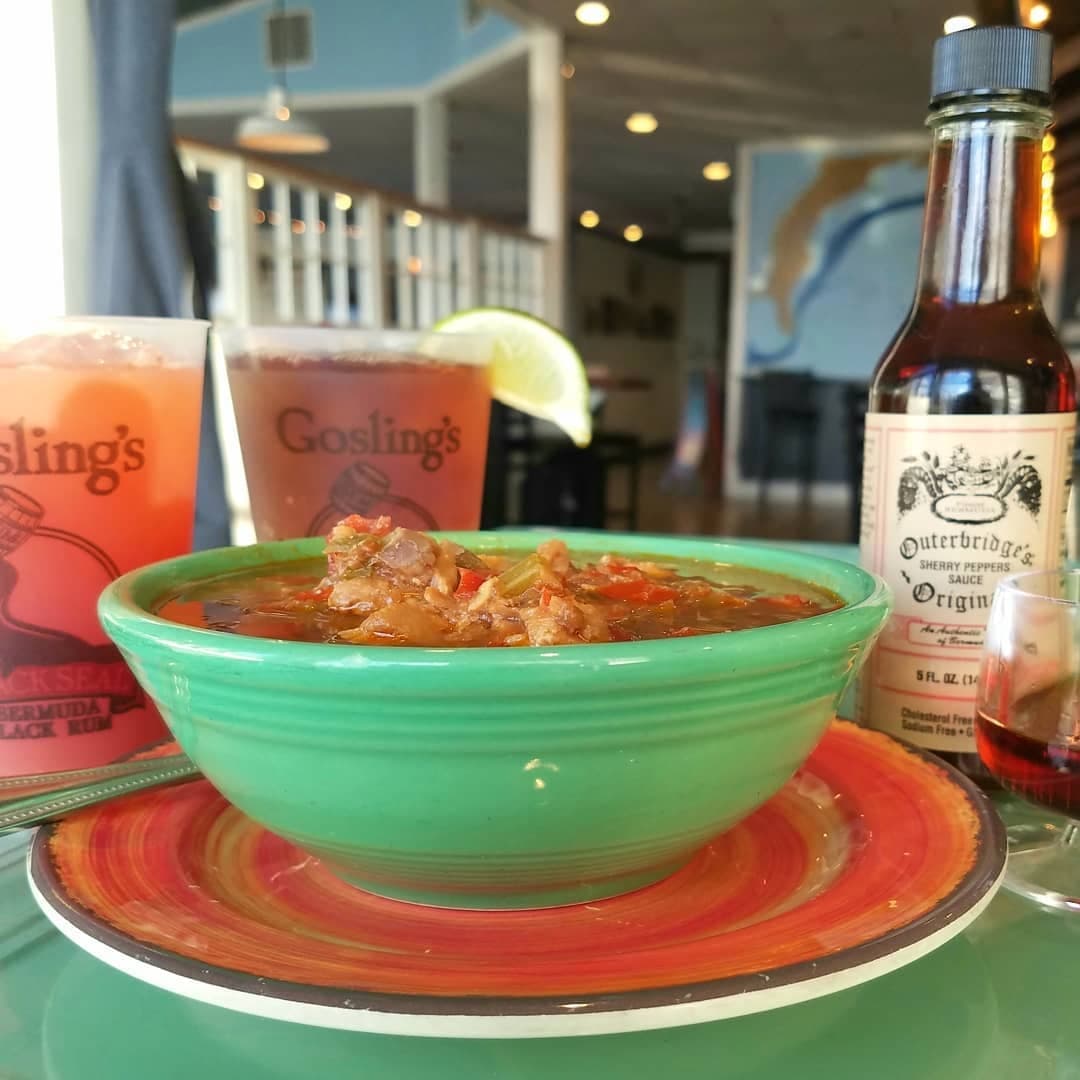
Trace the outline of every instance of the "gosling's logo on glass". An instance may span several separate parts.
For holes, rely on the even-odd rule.
[[[1017,505],[1037,520],[1041,511],[1042,481],[1037,469],[1032,463],[1036,458],[1020,450],[998,458],[984,456],[976,460],[965,446],[956,446],[945,463],[936,455],[925,454],[902,459],[908,466],[901,474],[898,485],[897,505],[899,518],[929,500],[931,512],[941,520],[958,524],[987,524],[1004,518],[1011,505]]]
[[[69,632],[30,622],[16,614],[11,600],[34,590],[22,587],[19,572],[9,557],[24,544],[62,545],[68,551],[60,558],[71,559],[75,549],[95,562],[102,572],[102,583],[119,576],[118,568],[105,551],[84,537],[46,524],[44,507],[27,493],[0,484],[0,741],[42,739],[90,734],[112,728],[113,715],[143,706],[144,699],[140,688],[114,646],[92,644]],[[20,611],[34,610],[24,599]]]
[[[439,527],[431,512],[414,500],[393,492],[389,477],[375,466],[367,462],[359,462],[346,467],[335,479],[331,486],[327,502],[314,516],[307,530],[308,535],[322,535],[337,521],[352,514],[358,514],[368,517],[385,512],[401,524],[437,531]]]
[[[421,467],[428,472],[437,472],[442,466],[446,456],[457,453],[461,445],[461,428],[448,416],[441,417],[441,425],[421,430],[409,427],[398,427],[395,418],[375,410],[369,414],[364,423],[348,428],[331,425],[321,425],[310,410],[299,407],[287,407],[278,414],[276,428],[280,443],[288,451],[299,454],[321,452],[330,454],[375,456],[384,455],[417,456]]]
[[[100,439],[85,443],[68,440],[51,440],[46,428],[38,426],[27,427],[21,418],[0,430],[0,476],[82,476],[87,490],[94,495],[107,496],[118,488],[124,474],[142,470],[146,460],[145,440],[132,434],[126,425],[117,425]]]

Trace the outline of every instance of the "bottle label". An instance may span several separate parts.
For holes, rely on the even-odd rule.
[[[993,593],[999,580],[1014,573],[1062,566],[1076,418],[1071,412],[1014,416],[924,416],[872,413],[866,419],[860,545],[862,566],[884,577],[895,593],[894,613],[861,678],[859,709],[861,722],[931,750],[974,753],[973,719],[980,651]]]

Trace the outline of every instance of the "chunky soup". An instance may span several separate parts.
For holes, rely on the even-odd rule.
[[[420,646],[546,646],[696,636],[789,622],[840,608],[840,598],[811,584],[738,566],[666,561],[607,554],[588,560],[572,559],[563,540],[547,539],[526,557],[472,552],[452,542],[393,525],[389,518],[367,519],[354,514],[336,525],[328,536],[324,560],[262,568],[198,583],[160,606],[159,614],[175,621],[240,634],[299,641]]]

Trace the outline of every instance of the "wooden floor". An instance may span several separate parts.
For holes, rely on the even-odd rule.
[[[797,503],[774,502],[761,509],[756,500],[713,499],[702,496],[669,494],[661,491],[658,475],[647,469],[642,478],[639,519],[639,531],[676,534],[849,543],[849,515],[846,506],[811,506],[806,511]]]

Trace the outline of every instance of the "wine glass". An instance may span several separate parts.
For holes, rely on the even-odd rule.
[[[1018,574],[999,582],[992,604],[979,673],[975,727],[978,752],[985,766],[1004,787],[1026,801],[1064,816],[1057,820],[1008,814],[1009,855],[1005,886],[1048,907],[1080,913],[1080,733],[1080,570],[1058,570]]]

